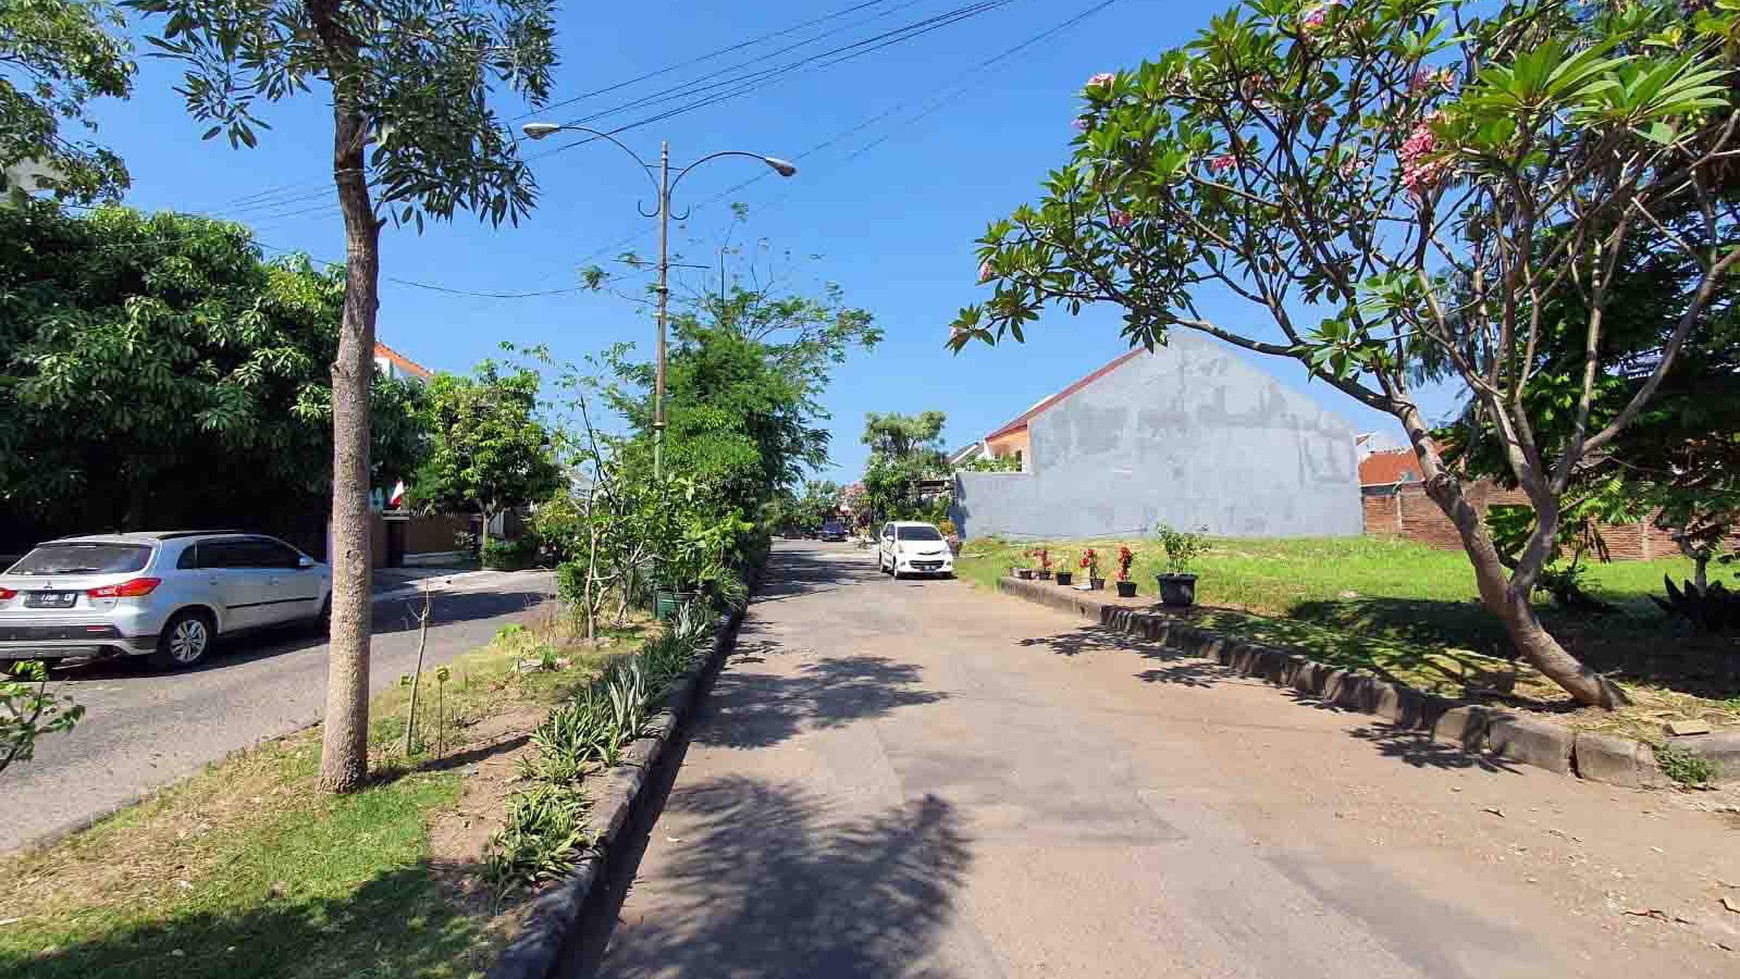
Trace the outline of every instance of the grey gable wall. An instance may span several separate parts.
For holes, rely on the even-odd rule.
[[[1216,341],[1178,330],[1155,353],[1137,356],[1036,417],[1030,425],[1029,473],[957,473],[954,520],[965,539],[995,534],[1019,538],[1131,535],[1150,532],[1158,522],[1230,536],[1355,536],[1363,531],[1353,430],[1343,418],[1249,365]]]

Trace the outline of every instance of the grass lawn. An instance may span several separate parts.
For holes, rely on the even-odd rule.
[[[1617,608],[1607,615],[1565,614],[1543,603],[1545,625],[1570,649],[1595,667],[1614,674],[1638,702],[1620,713],[1577,709],[1556,685],[1510,659],[1510,647],[1500,623],[1479,605],[1471,569],[1464,554],[1406,541],[1361,537],[1328,539],[1216,539],[1198,563],[1197,606],[1189,615],[1206,627],[1269,643],[1299,647],[1321,661],[1378,674],[1433,692],[1558,713],[1575,726],[1659,737],[1662,718],[1709,716],[1714,723],[1740,726],[1740,641],[1697,633],[1666,619],[1647,596],[1662,593],[1662,574],[1689,578],[1691,563],[1681,558],[1592,565],[1587,580],[1591,593]],[[1113,579],[1118,546],[1127,544],[1137,555],[1131,571],[1141,595],[1155,601],[1155,575],[1163,569],[1164,554],[1157,539],[1048,542],[1056,567],[1074,569],[1084,547],[1097,549],[1102,575]],[[1022,555],[1037,544],[985,539],[966,544],[957,572],[976,585],[990,589],[1013,566],[1037,565]]]
[[[563,648],[556,669],[538,669],[546,633],[508,628],[488,646],[453,661],[445,695],[447,758],[425,751],[407,760],[401,752],[409,690],[395,688],[372,702],[373,783],[353,796],[327,797],[313,791],[319,756],[319,728],[263,744],[209,767],[199,774],[46,849],[0,860],[0,974],[12,979],[158,977],[285,977],[466,976],[482,973],[512,921],[512,909],[495,917],[487,899],[472,893],[474,868],[442,861],[431,849],[431,823],[459,803],[478,754],[476,739],[510,717],[542,718],[541,710],[584,684],[613,650],[632,649],[634,629],[603,651]],[[428,670],[420,695],[419,732],[435,740],[436,683]]]

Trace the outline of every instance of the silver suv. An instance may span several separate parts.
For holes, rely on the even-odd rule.
[[[155,665],[166,668],[189,667],[205,658],[216,636],[294,622],[319,623],[330,607],[330,569],[290,545],[272,537],[234,532],[183,531],[96,535],[61,539],[41,544],[0,575],[0,660],[60,658],[114,653],[150,656]]]

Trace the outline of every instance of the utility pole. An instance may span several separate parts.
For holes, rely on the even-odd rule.
[[[798,171],[795,165],[783,159],[744,151],[727,150],[709,154],[677,170],[673,176],[670,164],[668,141],[661,143],[661,154],[656,177],[652,166],[610,133],[583,126],[530,121],[521,127],[528,139],[539,140],[555,133],[567,131],[586,134],[590,139],[603,139],[614,144],[634,159],[654,184],[658,199],[658,209],[650,214],[642,208],[641,215],[658,218],[660,235],[657,295],[657,336],[654,405],[654,480],[662,479],[662,453],[666,422],[664,409],[669,281],[669,229],[672,195],[677,183],[698,166],[716,158],[738,156],[760,160],[782,177],[791,177]],[[687,218],[686,212],[678,220]]]
[[[669,257],[668,246],[670,211],[670,177],[668,141],[661,143],[659,218],[660,224],[660,251],[657,293],[657,341],[654,404],[654,471],[655,483],[662,482],[662,453],[665,430],[664,399],[666,379],[666,361]]]

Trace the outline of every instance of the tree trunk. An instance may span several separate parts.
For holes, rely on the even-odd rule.
[[[1473,568],[1482,603],[1501,620],[1512,643],[1519,655],[1583,704],[1612,708],[1630,702],[1621,689],[1565,650],[1542,626],[1530,599],[1532,582],[1516,587],[1508,576],[1479,511],[1467,500],[1457,479],[1421,458],[1427,472],[1438,471],[1426,484],[1427,493],[1456,527]]]
[[[347,237],[346,289],[338,355],[331,368],[334,451],[332,514],[332,595],[328,690],[319,785],[325,791],[346,793],[362,786],[367,774],[367,748],[372,559],[369,504],[370,390],[375,368],[373,359],[379,266],[379,230],[366,181],[364,150],[368,122],[346,90],[351,87],[339,76],[334,84],[335,180]]]
[[[482,517],[480,529],[479,544],[479,553],[480,565],[486,567],[489,538],[489,529],[492,518],[490,510],[486,507],[480,508]]]

